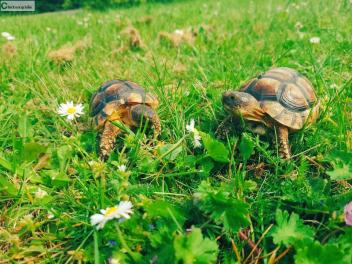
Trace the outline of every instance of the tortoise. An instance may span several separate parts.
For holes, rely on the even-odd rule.
[[[288,133],[301,129],[306,125],[312,124],[317,118],[319,114],[319,107],[320,103],[315,93],[313,86],[310,81],[295,70],[290,68],[281,67],[279,68],[273,68],[266,72],[246,82],[240,89],[240,91],[228,91],[222,94],[222,102],[226,111],[230,112],[232,117],[240,117],[248,123],[251,131],[261,134],[266,133],[266,128],[272,128],[276,130],[279,146],[279,153],[282,158],[287,159],[291,158],[291,151],[288,142]]]
[[[151,93],[147,93],[141,86],[131,81],[125,80],[111,80],[102,84],[99,88],[97,92],[92,95],[90,103],[90,114],[93,118],[93,122],[99,132],[101,131],[99,147],[101,159],[106,159],[112,151],[116,141],[116,137],[122,132],[120,128],[111,123],[114,121],[120,121],[128,127],[137,127],[141,125],[143,120],[151,123],[154,128],[154,134],[156,135],[160,134],[161,129],[160,120],[156,112],[156,109],[159,104],[157,97]]]

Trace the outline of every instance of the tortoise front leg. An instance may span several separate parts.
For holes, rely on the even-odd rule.
[[[277,126],[277,133],[279,145],[279,155],[284,159],[290,159],[291,157],[291,153],[289,144],[288,139],[288,134],[289,132],[287,127],[283,126],[279,125],[281,126]]]
[[[100,159],[105,160],[106,160],[112,151],[114,147],[116,140],[117,137],[121,132],[120,128],[119,128],[108,121],[105,124],[104,129],[101,135],[100,142],[100,156],[99,154]]]
[[[233,124],[232,117],[233,116],[229,115],[219,124],[217,129],[215,132],[215,134],[216,138],[224,140],[225,138],[226,140],[226,136],[233,131]]]

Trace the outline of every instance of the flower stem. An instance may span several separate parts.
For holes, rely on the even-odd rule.
[[[98,237],[98,233],[95,229],[94,234],[94,262],[95,264],[99,264],[100,262],[99,252]]]
[[[117,232],[117,233],[119,240],[123,247],[127,252],[133,260],[133,261],[137,261],[137,260],[132,251],[127,244],[126,240],[125,240],[118,224],[117,222],[115,225]]]

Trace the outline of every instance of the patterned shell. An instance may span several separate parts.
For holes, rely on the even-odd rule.
[[[127,106],[131,105],[140,104],[146,104],[154,109],[158,107],[158,101],[156,97],[150,93],[146,93],[142,87],[135,83],[130,81],[122,80],[112,80],[106,82],[102,84],[96,93],[92,95],[90,103],[90,114],[93,118],[94,124],[99,128],[103,127],[107,119],[119,119],[115,118],[121,112],[125,111]]]
[[[319,112],[319,103],[312,85],[309,80],[294,70],[289,68],[273,68],[246,83],[241,89],[242,92],[246,92],[254,96],[260,103],[262,109],[272,118],[279,123],[294,130],[300,129],[307,123],[313,122],[318,116]]]

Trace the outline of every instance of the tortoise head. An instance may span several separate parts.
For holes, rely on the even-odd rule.
[[[222,102],[226,111],[230,113],[236,117],[241,117],[246,120],[248,120],[260,122],[264,122],[263,118],[265,113],[261,108],[260,104],[256,98],[249,93],[234,91],[228,91],[223,93],[222,98]]]
[[[131,120],[135,127],[141,125],[141,123],[146,121],[149,122],[149,125],[153,125],[155,134],[159,134],[160,132],[161,127],[159,118],[155,110],[149,106],[147,105],[142,104],[138,104],[131,107],[130,113],[131,117],[130,115]]]

